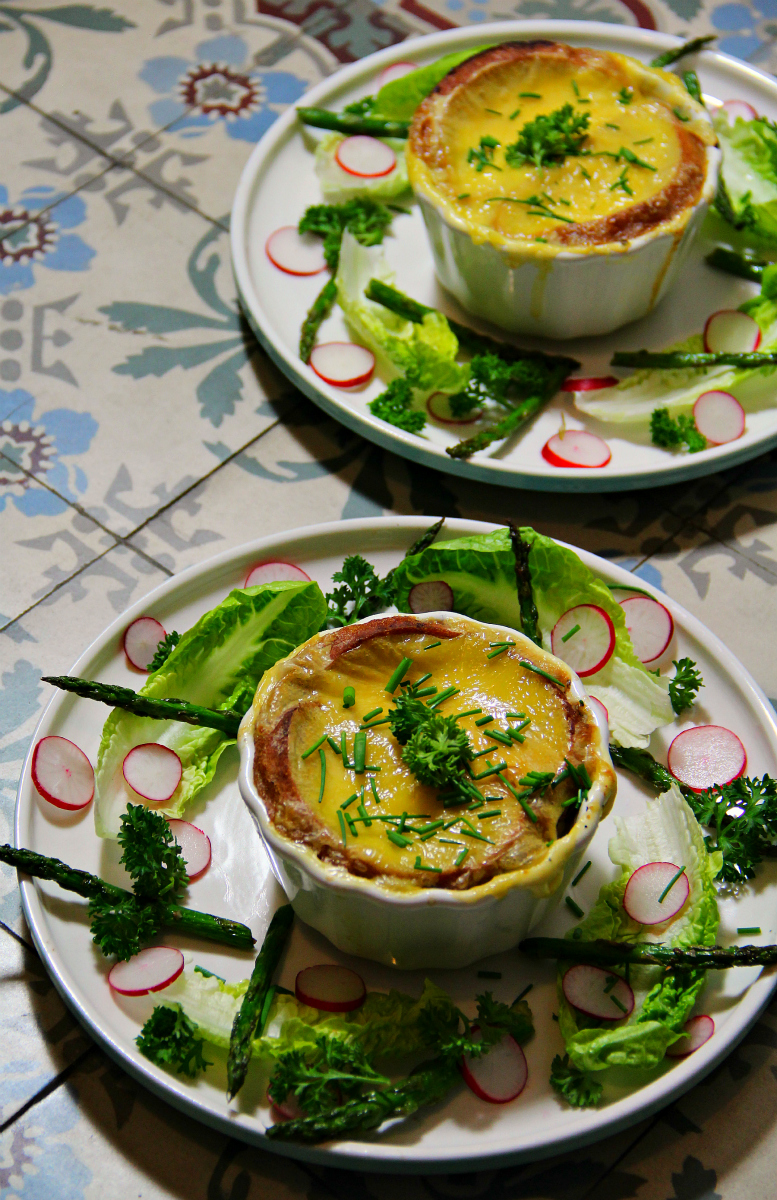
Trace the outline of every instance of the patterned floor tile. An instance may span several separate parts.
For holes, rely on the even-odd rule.
[[[0,928],[0,1123],[5,1124],[35,1095],[54,1080],[93,1044],[65,1007],[34,950],[24,945],[9,933]]]

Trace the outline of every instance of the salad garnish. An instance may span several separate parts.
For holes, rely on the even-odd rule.
[[[227,1065],[227,1095],[230,1100],[237,1094],[244,1082],[250,1058],[252,1039],[262,1033],[261,1020],[266,1015],[265,1004],[273,976],[288,940],[294,918],[293,909],[289,903],[278,908],[273,915],[232,1028]]]
[[[667,408],[658,408],[651,414],[650,423],[651,439],[653,444],[665,449],[686,448],[691,454],[706,449],[707,443],[706,439],[699,431],[692,416],[681,414],[676,418],[671,416]]]

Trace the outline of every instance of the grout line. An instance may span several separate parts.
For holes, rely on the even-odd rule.
[[[88,568],[92,566],[112,551],[116,547],[113,545],[84,564],[83,564],[67,578],[60,581],[48,592],[42,596],[0,627],[0,634],[4,632],[11,626],[58,592],[59,590],[79,576]]]
[[[0,920],[0,926],[3,930],[17,941],[23,947],[27,950],[31,951],[37,955],[37,952],[33,944],[24,938],[11,927],[4,922]]]
[[[647,1128],[637,1135],[634,1139],[610,1165],[609,1167],[578,1200],[588,1200],[592,1197],[594,1192],[616,1169],[624,1160],[653,1130],[661,1119],[663,1110],[653,1117]]]
[[[87,1056],[95,1050],[96,1046],[92,1044],[85,1050],[70,1064],[29,1099],[23,1106],[4,1122],[0,1126],[0,1134],[15,1123],[33,1107],[45,1099],[70,1077]]]

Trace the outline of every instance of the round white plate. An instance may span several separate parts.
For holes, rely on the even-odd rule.
[[[226,1104],[224,1054],[209,1048],[207,1056],[216,1064],[194,1084],[162,1071],[139,1054],[134,1041],[144,1020],[163,997],[127,999],[113,994],[106,983],[107,963],[90,941],[86,903],[50,883],[22,883],[24,908],[37,947],[61,994],[91,1033],[122,1066],[174,1106],[231,1135],[303,1160],[355,1168],[405,1172],[457,1171],[534,1159],[593,1141],[641,1119],[671,1101],[712,1068],[745,1033],[771,995],[773,980],[755,969],[713,974],[702,1004],[716,1022],[715,1036],[690,1058],[652,1073],[642,1089],[612,1083],[601,1109],[576,1111],[561,1103],[549,1087],[550,1060],[563,1049],[552,1015],[555,1005],[554,963],[533,963],[513,951],[458,971],[433,971],[428,974],[471,1013],[475,993],[488,989],[508,1003],[530,982],[536,1035],[526,1048],[530,1074],[527,1088],[517,1101],[500,1107],[482,1103],[463,1084],[446,1102],[384,1131],[319,1147],[279,1144],[263,1138],[268,1118],[264,1079],[255,1067],[234,1104]],[[137,687],[143,678],[126,666],[121,637],[128,623],[144,612],[155,616],[169,629],[184,630],[243,581],[250,565],[270,556],[299,563],[326,591],[345,555],[359,551],[383,573],[396,564],[427,524],[424,518],[394,517],[323,525],[259,541],[225,553],[166,582],[112,624],[79,659],[71,673]],[[224,754],[214,783],[185,815],[209,834],[213,848],[212,866],[189,890],[190,906],[248,922],[260,944],[273,910],[284,899],[237,787],[237,752]],[[711,720],[736,730],[746,744],[749,774],[777,773],[777,725],[767,700],[731,653],[692,616],[662,596],[674,616],[678,632],[667,659],[688,653],[702,668],[706,688],[694,714],[696,724]],[[91,813],[66,815],[39,798],[30,780],[30,750],[19,788],[15,833],[17,843],[122,884],[117,844],[96,838]],[[325,939],[296,920],[278,982],[290,988],[300,967],[322,961],[340,961],[355,967],[373,990],[396,988],[420,995],[424,972],[401,972],[339,954]],[[59,692],[45,710],[34,739],[53,732],[75,740],[94,762],[106,708]],[[765,942],[777,941],[777,872],[765,867],[759,874],[758,891],[721,904],[723,944],[735,940],[737,926],[761,925]],[[609,819],[596,834],[589,854],[594,864],[572,893],[586,911],[613,870],[606,853],[613,823]],[[254,955],[178,941],[196,962],[234,982],[250,974]],[[646,791],[621,773],[615,811],[623,816],[644,810]],[[630,573],[581,550],[580,557],[608,582],[633,583]],[[560,937],[574,921],[563,903],[537,931]],[[445,526],[448,538],[489,531],[491,526],[455,518]],[[674,728],[655,737],[654,751],[662,756]],[[478,968],[503,972],[498,981],[478,979]]]
[[[421,435],[408,434],[372,416],[366,405],[386,387],[378,378],[363,388],[346,391],[324,383],[298,356],[299,326],[327,276],[293,277],[274,267],[265,254],[266,239],[276,228],[298,221],[308,205],[322,202],[311,149],[318,131],[304,131],[291,108],[258,143],[243,171],[232,210],[231,237],[233,265],[242,306],[261,344],[294,384],[327,413],[365,437],[412,460],[443,471],[501,485],[556,491],[603,491],[653,486],[707,474],[754,457],[777,443],[777,407],[748,413],[745,434],[736,442],[691,455],[670,453],[650,444],[649,432],[627,441],[616,425],[604,425],[575,412],[570,394],[560,393],[528,427],[466,461],[450,458],[444,451],[460,437],[429,421]],[[374,91],[375,75],[394,61],[432,62],[446,52],[517,38],[541,37],[629,54],[645,62],[680,41],[671,35],[595,22],[535,20],[472,26],[407,41],[340,70],[306,95],[305,104],[335,109]],[[572,355],[583,364],[577,375],[608,375],[613,350],[661,349],[703,329],[706,318],[717,309],[736,307],[759,289],[707,266],[703,258],[713,244],[699,238],[677,284],[651,315],[608,336],[563,342],[524,339],[525,344]],[[420,211],[414,204],[410,215],[397,215],[384,247],[399,289],[463,322],[504,340],[509,336],[472,318],[438,285]],[[774,78],[735,58],[706,50],[695,59],[705,97],[721,100],[741,97],[769,118],[777,119],[777,83]],[[542,446],[558,429],[563,411],[569,427],[586,427],[606,438],[613,454],[605,469],[555,468],[541,457]],[[319,332],[319,341],[351,340],[338,306]]]

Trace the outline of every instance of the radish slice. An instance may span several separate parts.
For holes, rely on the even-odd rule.
[[[658,925],[670,920],[682,909],[690,893],[690,886],[686,873],[681,874],[666,892],[668,886],[681,869],[676,863],[654,862],[641,866],[631,876],[624,891],[623,906],[629,917],[643,925]]]
[[[434,420],[447,425],[463,425],[472,423],[479,419],[482,413],[480,408],[473,410],[467,415],[463,417],[454,417],[451,413],[448,394],[437,392],[431,395],[427,401],[426,407],[429,414]]]
[[[309,363],[314,372],[326,382],[341,388],[354,387],[368,381],[372,376],[375,365],[375,358],[371,351],[357,344],[344,342],[332,342],[316,345],[311,353]]]
[[[584,964],[578,964],[568,969],[561,981],[565,997],[573,1007],[586,1014],[603,1020],[618,1021],[628,1017],[634,1009],[634,995],[630,986],[621,978],[613,985],[614,974],[598,967]]]
[[[265,246],[266,253],[273,265],[286,273],[297,276],[311,276],[327,268],[321,239],[313,234],[307,233],[300,234],[296,226],[291,225],[280,228],[270,235]]]
[[[133,748],[124,758],[122,770],[126,781],[132,789],[145,799],[158,803],[170,800],[182,779],[182,766],[180,758],[172,749],[157,743],[146,743]]]
[[[94,794],[94,772],[90,761],[80,748],[71,741],[61,736],[51,735],[41,739],[35,747],[31,767],[32,780],[40,796],[58,808],[70,811],[82,809],[90,803]]]
[[[310,581],[310,576],[297,566],[288,562],[277,560],[269,560],[253,566],[246,577],[244,587],[250,587],[280,581]]]
[[[741,353],[756,351],[761,341],[761,331],[757,322],[748,314],[735,310],[723,310],[713,313],[707,320],[704,330],[704,348],[710,353]]]
[[[611,450],[607,443],[599,437],[584,430],[567,429],[562,436],[557,434],[550,438],[541,451],[543,458],[552,465],[559,467],[575,467],[594,468],[606,466],[611,458]]]
[[[669,645],[674,633],[673,619],[666,606],[649,596],[644,595],[632,597],[621,602],[627,627],[635,653],[643,664],[652,662],[661,657]]]
[[[507,1034],[482,1057],[464,1056],[461,1061],[462,1075],[469,1088],[481,1099],[490,1103],[503,1104],[511,1101],[518,1097],[524,1089],[528,1078],[528,1067],[525,1055],[521,1047],[511,1035]]]
[[[454,598],[452,590],[448,584],[441,580],[424,582],[414,585],[409,592],[408,601],[411,612],[415,614],[438,611],[454,611]]]
[[[347,173],[362,178],[378,178],[388,174],[396,167],[396,155],[393,149],[385,143],[372,136],[359,134],[347,138],[339,144],[335,154],[336,161]]]
[[[686,1057],[701,1047],[713,1035],[715,1027],[713,1017],[703,1014],[691,1018],[685,1023],[683,1036],[666,1050],[666,1056],[670,1058],[681,1058]]]
[[[189,882],[202,875],[210,864],[211,858],[211,843],[207,835],[200,829],[187,821],[178,819],[170,819],[168,823],[173,834],[181,849],[186,865]]]
[[[343,966],[332,964],[320,964],[303,969],[297,974],[295,985],[295,995],[300,1002],[323,1011],[334,1012],[348,1012],[360,1007],[364,1002],[366,991],[363,979],[355,972]]]
[[[171,984],[180,976],[184,968],[184,957],[179,949],[167,946],[154,946],[143,950],[129,960],[117,962],[111,969],[108,975],[108,982],[112,989],[125,996],[139,996],[159,991]]]
[[[570,378],[566,379],[559,390],[566,392],[579,392],[609,388],[615,386],[619,381],[616,377],[610,376],[594,377]]]
[[[296,1119],[304,1116],[305,1114],[296,1097],[291,1091],[287,1094],[286,1099],[281,1103],[276,1102],[271,1096],[268,1089],[267,1095],[267,1099],[271,1106],[272,1111],[278,1120],[282,1121]]]
[[[625,600],[637,596],[643,596],[648,594],[639,589],[628,587],[624,585],[608,585],[613,597],[621,606]]]
[[[552,630],[551,639],[552,651],[555,656],[560,658],[582,678],[589,676],[603,668],[612,655],[615,645],[615,632],[613,622],[605,610],[593,604],[582,604],[569,609],[561,616]]]
[[[742,100],[733,99],[725,102],[720,106],[720,111],[725,112],[728,118],[729,124],[733,125],[738,118],[748,121],[758,119],[758,113],[752,105]]]
[[[745,748],[739,738],[727,728],[715,725],[703,725],[687,729],[677,735],[669,747],[667,761],[669,769],[674,777],[696,791],[702,791],[709,787],[726,784],[740,777],[745,771],[747,760]]]
[[[589,705],[600,723],[604,725],[603,737],[609,742],[609,715],[606,706],[594,696],[589,695],[588,700]]]
[[[694,406],[693,415],[698,431],[713,445],[723,444],[741,437],[745,428],[745,413],[743,407],[730,392],[711,390],[699,396]]]
[[[142,671],[148,671],[159,644],[166,636],[166,632],[163,626],[153,618],[145,616],[134,621],[125,631],[123,643],[124,652],[131,665]]]
[[[408,74],[418,69],[418,64],[407,61],[402,61],[390,65],[383,69],[376,78],[376,87],[378,90],[387,84]]]

